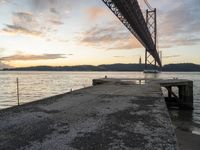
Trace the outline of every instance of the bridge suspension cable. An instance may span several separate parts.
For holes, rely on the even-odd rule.
[[[153,8],[147,0],[144,0],[145,3],[150,10],[153,10]]]

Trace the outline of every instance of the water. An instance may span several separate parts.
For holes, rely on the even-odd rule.
[[[2,109],[17,105],[16,82],[16,78],[19,78],[20,100],[20,104],[25,103],[41,99],[47,97],[68,92],[72,89],[74,90],[90,86],[92,85],[92,79],[98,78],[102,78],[106,76],[116,78],[142,78],[146,77],[142,72],[35,72],[12,72],[6,71],[4,72],[0,72],[0,109]],[[190,112],[191,111],[180,111],[174,110],[170,111],[173,120],[175,120],[176,126],[185,130],[189,130],[195,133],[200,134],[200,73],[185,73],[161,73],[153,77],[167,79],[171,78],[188,79],[194,81],[194,110]],[[153,76],[148,76],[149,77]]]
[[[110,72],[0,72],[0,109],[6,108],[8,107],[17,105],[16,82],[16,78],[19,78],[20,100],[20,104],[25,103],[41,99],[47,97],[51,96],[68,92],[72,89],[73,90],[74,90],[90,86],[92,85],[92,79],[105,77],[103,76],[107,75],[109,77],[141,77],[143,73],[130,73],[122,72],[124,73]]]

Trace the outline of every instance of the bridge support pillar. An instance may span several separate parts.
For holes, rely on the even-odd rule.
[[[157,63],[155,59],[151,56],[151,53],[150,55],[146,49],[145,51],[145,70],[153,69],[157,70]]]
[[[156,9],[152,10],[146,10],[146,23],[149,30],[155,46],[155,49],[157,49],[157,19],[156,15],[157,17]],[[145,53],[145,70],[151,69],[155,69],[155,70],[159,69],[157,67],[157,63],[155,59],[155,58],[152,57],[150,53],[149,54],[146,48]],[[150,68],[149,67],[148,69],[148,65],[152,65],[153,66],[154,64],[154,67],[149,66]]]

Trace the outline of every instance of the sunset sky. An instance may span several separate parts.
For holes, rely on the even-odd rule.
[[[93,65],[119,63],[138,63],[140,55],[144,63],[144,49],[101,0],[0,0],[0,68],[11,66],[16,67],[27,66],[50,65],[56,66],[73,65],[83,65],[88,64]],[[149,3],[158,10],[159,49],[163,54],[163,64],[174,63],[185,63],[190,62],[200,64],[200,0],[149,0]],[[138,0],[144,12],[146,8],[142,1]]]

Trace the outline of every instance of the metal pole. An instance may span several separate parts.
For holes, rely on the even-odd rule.
[[[19,79],[17,77],[17,95],[18,107],[20,105],[19,100]]]
[[[153,12],[154,14],[154,36],[155,48],[157,51],[157,18],[156,7]],[[157,66],[156,58],[155,60],[155,69],[157,69],[156,64]]]
[[[145,50],[145,69],[147,69],[147,50]]]
[[[155,23],[154,30],[154,37],[155,39],[154,38],[155,42],[155,47],[157,51],[157,12],[155,7],[154,12],[154,25]]]
[[[147,56],[148,58],[147,53],[147,49],[145,49],[145,69],[147,69],[147,63],[148,59]],[[146,13],[146,23],[148,28],[149,19],[148,14],[149,16],[149,12],[147,8]]]

